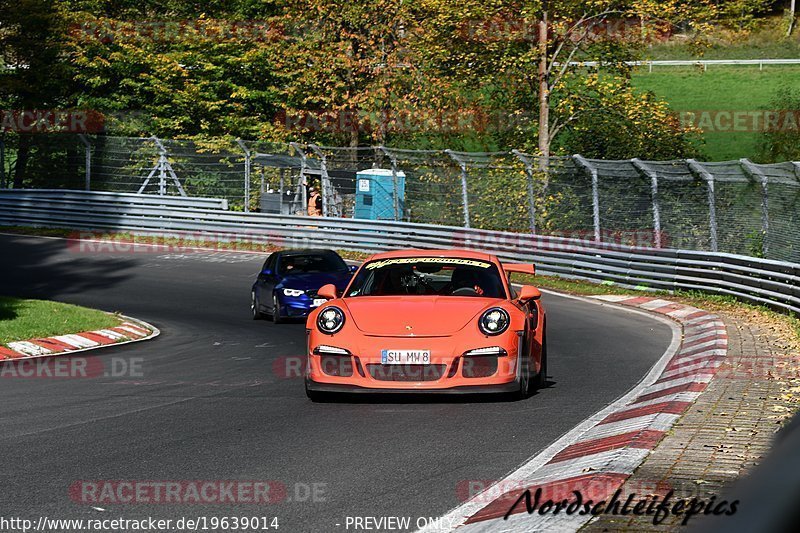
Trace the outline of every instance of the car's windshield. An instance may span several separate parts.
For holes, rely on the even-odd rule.
[[[347,292],[346,297],[368,296],[413,295],[467,296],[493,298],[506,298],[505,290],[497,267],[490,262],[466,258],[411,257],[377,260],[365,264],[353,281]]]
[[[337,254],[327,253],[319,253],[315,254],[288,254],[281,257],[278,263],[278,274],[284,276],[288,276],[300,274],[311,273],[343,272],[349,270],[346,264]]]

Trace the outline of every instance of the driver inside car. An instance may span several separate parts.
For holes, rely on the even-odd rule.
[[[410,294],[409,285],[409,276],[413,276],[413,272],[410,266],[389,268],[381,283],[380,293],[386,295],[401,295]]]
[[[483,277],[476,270],[469,268],[458,268],[453,271],[450,284],[450,292],[453,294],[462,289],[471,289],[475,294],[480,296],[484,294],[484,280],[480,279]],[[469,291],[461,291],[465,292]]]

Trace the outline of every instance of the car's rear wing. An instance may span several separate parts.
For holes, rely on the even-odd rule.
[[[535,275],[535,264],[519,263],[503,263],[503,267],[506,273],[520,273],[524,274]]]

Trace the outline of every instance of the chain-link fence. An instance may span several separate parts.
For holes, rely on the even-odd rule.
[[[321,191],[323,216],[407,221],[578,238],[596,243],[725,252],[800,262],[800,162],[760,165],[745,160],[710,163],[692,161],[590,160],[580,156],[552,157],[546,162],[523,152],[474,153],[377,147],[336,147],[242,141],[212,142],[58,134],[50,135],[7,136],[0,141],[0,183],[5,187],[84,189],[227,198],[232,209],[291,215],[307,213],[311,185]]]

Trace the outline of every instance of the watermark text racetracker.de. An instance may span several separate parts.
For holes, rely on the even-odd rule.
[[[508,250],[577,252],[588,249],[623,250],[630,248],[669,248],[670,235],[663,231],[657,231],[651,228],[636,229],[601,230],[598,235],[592,230],[559,230],[550,232],[546,235],[535,235],[528,233],[495,232],[491,231],[453,231],[451,246],[455,248],[468,248],[480,250],[489,250],[504,249]]]
[[[327,500],[327,482],[297,482],[289,483],[277,480],[77,480],[68,489],[70,499],[77,504],[97,506],[112,505],[218,505],[251,504],[257,506],[291,502],[300,503],[321,503]]]
[[[180,231],[161,234],[145,234],[107,233],[96,231],[81,231],[71,232],[67,237],[67,250],[73,253],[86,254],[118,253],[127,254],[144,254],[187,253],[209,251],[248,251],[266,246],[277,247],[292,247],[303,244],[303,239],[294,239],[272,231],[245,231],[232,232],[200,232]]]
[[[744,132],[770,132],[774,133],[783,132],[797,133],[800,129],[800,111],[794,110],[685,110],[679,112],[678,116],[682,127],[699,129],[706,133],[711,132],[739,133]]]
[[[0,379],[82,379],[105,378],[145,378],[144,357],[104,357],[68,355],[50,357],[40,357],[18,360],[11,359],[0,362]]]
[[[104,131],[105,118],[103,114],[94,110],[56,109],[0,110],[0,132],[10,132],[27,134],[44,133],[98,133]]]

